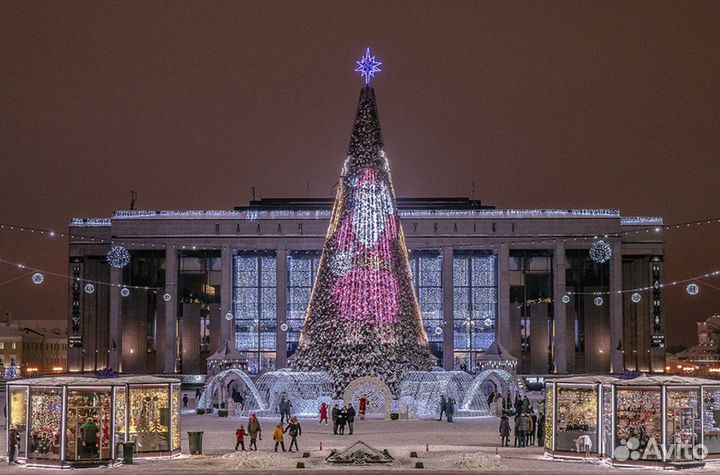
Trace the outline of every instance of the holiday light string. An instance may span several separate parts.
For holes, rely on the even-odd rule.
[[[537,235],[539,239],[523,239],[515,240],[507,237],[501,240],[493,239],[493,235],[484,234],[480,235],[476,233],[474,235],[492,240],[492,244],[532,245],[543,244],[554,244],[560,241],[564,242],[581,240],[585,241],[613,237],[621,237],[625,235],[655,232],[681,229],[709,224],[720,223],[720,218],[712,218],[686,222],[669,224],[656,224],[638,229],[632,229],[612,233],[600,234],[594,233],[577,235],[572,237],[556,238],[551,238],[546,235]],[[217,246],[189,244],[178,244],[152,243],[130,240],[123,238],[105,238],[74,233],[62,232],[41,228],[18,225],[10,223],[0,223],[0,231],[13,231],[35,233],[49,237],[66,237],[94,243],[138,247],[148,247],[162,249],[216,250]],[[469,248],[477,245],[462,245],[454,247],[463,248]],[[431,247],[426,248],[412,248],[416,250],[435,249]],[[217,235],[221,238],[227,236]],[[407,221],[406,217],[403,221]]]
[[[11,281],[19,279],[35,273],[41,273],[45,275],[73,280],[87,284],[91,284],[122,288],[141,290],[162,290],[162,287],[135,286],[131,285],[117,284],[107,282],[75,277],[65,274],[45,270],[33,267],[23,264],[0,259],[0,263],[22,269],[27,269],[31,271],[21,276],[17,276],[9,281],[0,283],[2,285]]]
[[[664,283],[658,283],[657,288],[665,288],[692,282],[700,282],[704,283],[701,279],[712,278],[710,277],[720,276],[720,270],[719,270],[683,279]],[[630,289],[625,289],[614,291],[577,292],[570,291],[564,293],[567,295],[601,295],[618,294],[638,292],[642,292],[655,289],[654,285],[649,286]]]

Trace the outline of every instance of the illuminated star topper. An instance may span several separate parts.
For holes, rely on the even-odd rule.
[[[370,48],[368,47],[364,56],[360,60],[355,62],[359,65],[354,71],[359,72],[364,79],[366,84],[369,84],[371,80],[377,72],[381,72],[381,69],[379,67],[382,63],[375,60],[375,56],[372,56],[371,53]]]

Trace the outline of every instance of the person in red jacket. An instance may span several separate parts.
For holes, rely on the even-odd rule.
[[[364,396],[360,398],[359,403],[359,409],[360,419],[363,420],[365,419],[365,415],[367,410],[367,406],[368,400],[367,395],[362,395]]]
[[[324,401],[321,405],[320,410],[320,418],[319,423],[323,423],[323,419],[324,420],[327,426],[328,422],[328,409],[327,405]]]
[[[237,451],[239,446],[241,447],[242,451],[245,451],[244,442],[244,437],[246,434],[243,424],[239,426],[241,427],[236,430],[236,440],[235,451]]]

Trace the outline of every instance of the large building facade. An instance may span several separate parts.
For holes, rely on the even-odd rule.
[[[415,287],[431,349],[440,367],[475,371],[478,357],[495,339],[519,360],[520,374],[620,372],[624,369],[657,372],[665,371],[663,302],[660,288],[652,288],[662,280],[664,242],[660,217],[623,217],[617,210],[499,210],[465,198],[436,199],[398,199],[411,262]],[[69,264],[70,283],[68,370],[93,371],[108,367],[126,372],[204,374],[206,358],[229,339],[248,357],[249,371],[256,373],[285,367],[296,350],[330,217],[331,199],[268,199],[250,202],[249,206],[225,211],[118,211],[109,219],[74,219],[70,225]],[[589,248],[598,237],[609,243],[613,254],[608,262],[598,264],[589,257]],[[122,246],[130,251],[131,261],[125,268],[110,267],[105,256],[112,246]],[[638,303],[627,289],[645,288]]]

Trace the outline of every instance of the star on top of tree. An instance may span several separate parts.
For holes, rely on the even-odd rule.
[[[375,60],[375,56],[371,54],[370,48],[368,47],[364,56],[360,60],[355,62],[359,65],[354,71],[359,72],[364,79],[367,86],[371,80],[377,72],[381,72],[381,69],[379,67],[382,63]]]

